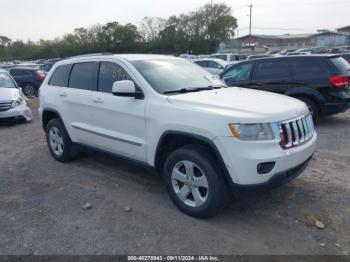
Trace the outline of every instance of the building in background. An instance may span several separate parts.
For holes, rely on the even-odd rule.
[[[345,32],[350,33],[350,25],[348,26],[347,26],[340,28],[336,29],[338,33],[339,32]]]

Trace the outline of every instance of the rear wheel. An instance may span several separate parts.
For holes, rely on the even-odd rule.
[[[164,176],[168,192],[171,198],[180,210],[191,216],[199,218],[207,218],[215,215],[221,211],[227,204],[230,196],[230,192],[221,173],[221,169],[216,163],[216,159],[206,147],[198,145],[188,145],[177,150],[170,154],[166,161],[164,169]]]
[[[298,97],[298,99],[304,102],[308,107],[314,119],[315,120],[319,118],[319,109],[317,105],[312,99],[305,97]]]
[[[48,146],[51,153],[53,157],[57,160],[61,162],[67,162],[73,160],[77,156],[78,152],[77,146],[72,143],[66,130],[61,120],[57,119],[51,119],[47,125],[46,130],[46,137]]]
[[[28,83],[26,84],[25,84],[23,88],[23,92],[27,97],[31,97],[35,96],[36,92],[34,85]]]

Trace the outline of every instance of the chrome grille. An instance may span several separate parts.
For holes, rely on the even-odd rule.
[[[287,121],[282,122],[280,131],[281,133],[281,144],[282,148],[287,149],[303,144],[310,140],[314,136],[315,132],[312,116],[313,115],[309,114],[302,117],[293,120]]]
[[[12,106],[12,101],[1,101],[0,104],[0,112],[3,112],[9,110]]]

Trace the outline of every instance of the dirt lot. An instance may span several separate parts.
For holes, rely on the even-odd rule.
[[[42,129],[37,116],[37,100],[31,100],[31,106],[35,115],[34,121],[28,124],[8,125],[0,125],[0,254],[175,254],[350,254],[350,141],[350,112],[323,119],[317,126],[319,137],[318,148],[314,158],[304,175],[285,186],[266,194],[233,201],[231,206],[220,215],[210,220],[197,220],[189,217],[178,211],[167,195],[160,179],[152,171],[100,153],[88,152],[72,163],[62,164],[57,162],[50,156]],[[318,229],[313,224],[317,220],[325,224],[325,230]],[[89,201],[92,205],[92,209],[85,211],[80,207]],[[131,212],[125,212],[125,206],[131,207]]]

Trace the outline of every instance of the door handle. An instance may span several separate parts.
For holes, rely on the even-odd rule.
[[[102,98],[95,98],[94,97],[93,102],[98,103],[103,103],[104,102]]]
[[[59,94],[61,97],[67,97],[68,96],[66,92],[63,92]]]

